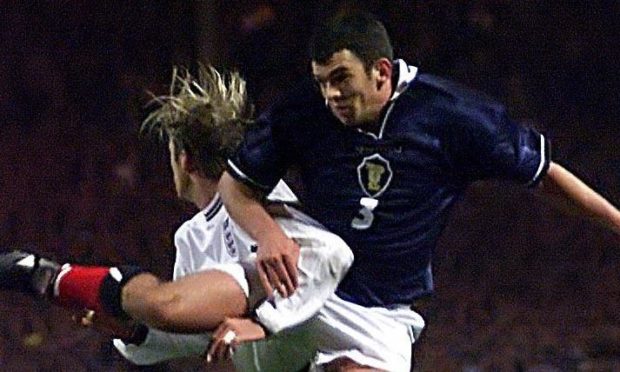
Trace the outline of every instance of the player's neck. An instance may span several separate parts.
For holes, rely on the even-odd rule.
[[[373,110],[375,113],[370,121],[360,126],[360,129],[366,132],[376,134],[374,135],[379,135],[385,115],[387,114],[387,109],[389,105],[392,92],[391,84],[386,84],[378,93],[378,98],[374,105],[375,107]]]
[[[193,204],[200,210],[205,209],[211,202],[214,198],[217,193],[217,182],[203,177],[199,177],[193,181],[192,195],[193,193],[192,200]]]

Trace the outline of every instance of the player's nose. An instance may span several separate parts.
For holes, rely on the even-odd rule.
[[[323,94],[327,101],[328,100],[332,100],[340,98],[342,95],[341,89],[336,85],[327,83],[326,82],[323,88]]]

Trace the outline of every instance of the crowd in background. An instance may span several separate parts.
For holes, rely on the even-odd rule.
[[[108,264],[133,263],[146,267],[165,278],[170,276],[174,255],[172,233],[194,210],[176,200],[164,146],[149,136],[139,136],[140,122],[148,111],[149,92],[165,95],[173,64],[192,65],[196,59],[210,60],[199,53],[201,19],[190,2],[131,1],[121,5],[72,2],[38,4],[16,3],[0,9],[0,249],[24,248],[62,261]],[[620,239],[601,227],[556,211],[519,187],[495,183],[474,186],[456,208],[436,252],[436,297],[417,305],[430,323],[415,352],[419,371],[620,371]],[[552,139],[554,159],[578,174],[616,204],[620,205],[620,138],[617,134],[620,82],[616,72],[620,58],[617,33],[619,6],[612,2],[467,1],[369,1],[365,5],[384,20],[394,40],[397,55],[423,70],[449,77],[504,101],[514,118],[536,127]],[[243,72],[258,112],[308,70],[304,46],[313,22],[334,1],[213,1],[220,39],[224,41],[218,60]],[[107,339],[72,323],[69,312],[14,293],[1,292],[0,297],[0,369],[25,371],[70,370],[79,371],[138,370],[116,355]],[[200,361],[162,363],[147,370],[197,370]],[[344,1],[334,11],[360,6],[361,1]]]

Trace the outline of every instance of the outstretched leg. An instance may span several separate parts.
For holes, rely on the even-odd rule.
[[[31,253],[16,251],[0,255],[0,288],[21,291],[40,297],[47,297],[57,304],[70,309],[88,309],[121,318],[131,318],[137,321],[158,329],[178,332],[197,332],[213,330],[227,317],[238,317],[248,313],[247,295],[233,275],[219,270],[211,270],[189,275],[172,282],[162,282],[155,276],[135,266],[106,267],[61,265]]]

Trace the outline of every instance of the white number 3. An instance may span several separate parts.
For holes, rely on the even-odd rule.
[[[365,230],[371,227],[374,220],[374,216],[373,211],[378,205],[378,200],[373,198],[368,197],[364,197],[360,199],[360,205],[363,207],[358,211],[358,215],[353,219],[351,223],[351,227],[358,230]]]

